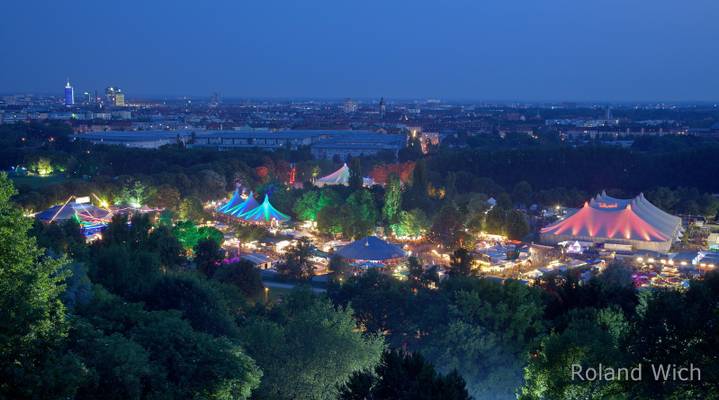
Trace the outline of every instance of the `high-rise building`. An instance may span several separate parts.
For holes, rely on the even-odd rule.
[[[74,90],[70,83],[69,79],[68,77],[64,90],[64,100],[65,106],[69,107],[74,105],[75,101],[74,100]]]
[[[125,98],[124,94],[120,88],[111,86],[105,89],[105,95],[106,101],[108,105],[120,107],[125,106]]]
[[[118,88],[118,92],[115,95],[115,101],[114,105],[118,107],[124,107],[125,105],[125,96]]]
[[[386,111],[386,106],[383,96],[380,100],[379,105],[379,112],[380,118],[384,118]]]

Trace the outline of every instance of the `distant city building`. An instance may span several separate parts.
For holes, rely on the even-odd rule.
[[[380,99],[379,106],[379,112],[380,118],[384,118],[384,117],[386,113],[386,106],[384,98],[383,97]]]
[[[125,106],[125,96],[120,88],[111,86],[111,87],[106,88],[105,93],[105,98],[108,105],[119,107]]]
[[[348,130],[293,130],[271,131],[241,131],[237,130],[209,131],[175,130],[177,131],[115,131],[82,133],[75,135],[75,140],[86,140],[98,144],[109,144],[133,147],[157,147],[179,141],[188,142],[190,147],[214,148],[220,150],[257,148],[271,150],[286,148],[295,149],[302,146],[308,146],[316,158],[332,158],[337,157],[344,159],[355,156],[376,154],[383,151],[395,154],[405,145],[406,140],[405,136],[379,133],[370,131]]]
[[[64,100],[65,106],[72,106],[75,104],[74,97],[74,88],[72,87],[68,77],[64,90]]]
[[[344,104],[343,108],[345,113],[353,113],[357,111],[358,109],[358,104],[354,101],[350,99],[347,99],[344,103]]]

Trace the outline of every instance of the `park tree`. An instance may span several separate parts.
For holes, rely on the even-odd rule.
[[[224,284],[231,285],[239,289],[246,298],[251,299],[260,299],[264,288],[260,272],[253,263],[245,260],[241,260],[235,263],[225,264],[221,265],[212,278]]]
[[[314,274],[314,268],[310,260],[311,252],[311,243],[305,238],[301,238],[293,245],[288,248],[285,253],[282,261],[278,264],[277,269],[278,273],[286,278],[294,280],[309,280]]]
[[[410,282],[415,286],[420,286],[422,281],[422,277],[424,273],[424,269],[418,258],[415,256],[410,256],[407,260],[407,267],[408,273],[407,277]]]
[[[517,240],[521,240],[530,233],[530,228],[524,213],[518,210],[511,210],[505,214],[505,226],[507,236],[511,239]]]
[[[419,208],[408,211],[403,210],[398,213],[394,223],[391,224],[390,227],[395,236],[402,237],[421,237],[426,233],[430,226],[430,221],[426,214]]]
[[[197,197],[191,196],[186,196],[181,200],[178,211],[178,215],[180,220],[186,220],[200,222],[206,219],[207,215],[204,210],[201,201]]]
[[[468,276],[472,274],[472,268],[473,258],[471,254],[467,249],[463,248],[459,248],[453,252],[453,253],[450,257],[450,274],[462,276]]]
[[[197,269],[207,277],[211,278],[220,266],[222,261],[224,258],[224,251],[216,241],[210,238],[202,238],[194,248],[194,262]]]
[[[174,210],[178,208],[181,198],[180,192],[173,186],[169,184],[162,184],[157,187],[148,203],[150,206],[165,209],[169,209]]]
[[[347,217],[342,219],[343,233],[346,237],[356,239],[366,236],[374,230],[378,219],[378,212],[372,195],[367,189],[360,189],[351,194],[342,208],[341,215]]]
[[[349,182],[349,187],[353,190],[359,190],[363,188],[363,177],[362,170],[361,161],[359,157],[354,157],[350,162],[349,168],[350,170]]]
[[[626,354],[622,348],[622,344],[629,331],[629,325],[621,311],[614,309],[593,310],[587,309],[572,313],[570,322],[562,332],[554,332],[543,338],[538,352],[530,361],[525,370],[525,384],[521,391],[520,399],[529,400],[550,398],[559,400],[583,398],[590,399],[625,398],[621,380],[597,380],[589,383],[574,377],[571,372],[574,365],[582,366],[582,369],[593,368],[601,364],[606,368],[628,367]]]
[[[401,183],[398,177],[394,174],[389,177],[385,190],[384,203],[382,211],[382,215],[385,221],[389,224],[395,221],[396,217],[401,210],[401,198],[402,196]]]
[[[319,199],[320,196],[318,191],[313,190],[304,193],[296,202],[293,208],[293,211],[299,220],[308,221],[316,221],[317,219]]]
[[[463,238],[463,228],[462,217],[459,210],[453,202],[447,202],[440,210],[435,217],[429,233],[432,240],[445,246],[450,247],[460,245]]]
[[[328,265],[328,269],[334,274],[334,278],[340,281],[348,278],[351,274],[351,267],[349,263],[341,255],[337,254],[333,254],[330,258]]]
[[[237,329],[228,300],[218,286],[221,286],[215,281],[205,279],[195,274],[187,273],[165,274],[156,280],[150,288],[141,298],[149,310],[178,310],[195,330],[207,333],[217,337],[222,336],[233,337],[237,336]]]
[[[32,223],[9,200],[15,193],[14,187],[5,173],[0,173],[0,322],[0,398],[57,398],[72,397],[82,373],[81,364],[72,354],[64,354],[64,344],[69,327],[64,306],[60,297],[64,289],[64,281],[68,277],[67,262],[64,258],[53,259],[47,256],[28,233]]]
[[[343,230],[343,220],[342,216],[343,208],[335,206],[327,206],[321,210],[318,214],[317,227],[319,231],[325,234],[333,236],[341,234]]]
[[[520,181],[514,186],[511,197],[513,202],[518,205],[525,207],[529,206],[532,200],[532,188],[530,184],[526,181]]]
[[[434,366],[426,361],[419,353],[406,353],[388,350],[383,353],[382,361],[375,370],[355,374],[344,388],[340,396],[340,400],[383,399],[406,400],[469,400],[470,398],[463,379],[455,370],[444,376],[436,372]]]
[[[245,352],[238,343],[227,337],[216,337],[193,329],[190,322],[182,318],[177,311],[149,311],[140,303],[129,302],[96,286],[93,301],[78,308],[78,319],[70,333],[70,350],[81,357],[92,379],[83,381],[74,398],[85,400],[101,398],[115,399],[168,398],[247,399],[259,384],[262,373],[254,362]]]
[[[375,368],[379,362],[384,346],[382,338],[376,335],[364,333],[359,330],[349,307],[336,307],[327,300],[316,296],[306,289],[296,289],[286,297],[282,304],[278,305],[270,318],[255,317],[242,327],[242,342],[246,350],[256,361],[264,373],[260,388],[254,395],[260,399],[302,399],[333,400],[337,398],[341,389],[354,373]]]

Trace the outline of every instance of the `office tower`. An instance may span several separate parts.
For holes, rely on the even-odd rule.
[[[69,107],[74,105],[74,90],[70,83],[69,79],[68,77],[64,90],[64,100],[65,106]]]
[[[383,96],[380,100],[379,105],[379,112],[380,118],[384,118],[386,111],[386,107],[385,102]]]

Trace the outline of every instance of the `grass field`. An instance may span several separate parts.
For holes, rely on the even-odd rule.
[[[16,186],[27,186],[33,189],[41,188],[41,187],[57,183],[61,183],[67,179],[64,175],[52,175],[43,177],[39,176],[10,176],[11,179]]]

